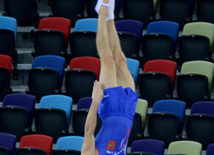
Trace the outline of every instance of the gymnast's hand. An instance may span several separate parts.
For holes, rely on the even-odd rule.
[[[103,90],[99,81],[96,80],[94,83],[92,95],[92,98],[93,102],[99,104],[101,100],[103,97]]]

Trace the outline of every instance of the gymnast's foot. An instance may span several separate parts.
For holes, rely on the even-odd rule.
[[[114,7],[115,3],[114,5],[115,1],[114,3],[115,0],[98,0],[96,6],[95,5],[95,10],[98,14],[100,11],[100,9],[104,7],[105,9],[107,6],[108,10],[107,15],[106,17],[106,20],[109,20],[114,19]]]

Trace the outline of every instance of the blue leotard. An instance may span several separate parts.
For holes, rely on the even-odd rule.
[[[121,86],[117,87],[116,87],[105,89],[104,92],[104,96],[98,108],[98,114],[102,121],[102,125],[99,132],[96,137],[95,140],[95,145],[99,155],[125,155],[126,153],[127,144],[129,136],[132,126],[132,122],[135,114],[135,110],[138,97],[138,94],[134,92],[131,88],[125,88],[125,89]]]

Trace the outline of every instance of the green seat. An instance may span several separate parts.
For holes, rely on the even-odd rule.
[[[142,99],[139,98],[137,102],[136,111],[135,112],[140,114],[141,115],[142,125],[142,132],[145,126],[146,119],[148,106],[148,102],[146,100]]]
[[[194,155],[201,155],[202,149],[202,145],[200,143],[192,141],[186,140],[182,140],[180,141],[175,141],[170,143],[168,149],[168,154],[179,154]]]

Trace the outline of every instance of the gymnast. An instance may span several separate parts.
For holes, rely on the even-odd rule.
[[[114,0],[98,0],[97,4],[95,8],[98,14],[98,24],[96,42],[98,53],[100,57],[101,63],[101,68],[99,81],[95,81],[92,94],[92,103],[86,120],[85,129],[84,140],[81,152],[81,155],[125,155],[129,136],[132,126],[138,95],[135,91],[135,84],[133,78],[128,69],[127,65],[126,58],[121,49],[119,38],[117,34],[116,29],[114,23]],[[102,121],[102,126],[95,138],[94,133],[96,127],[97,119],[97,113]]]

